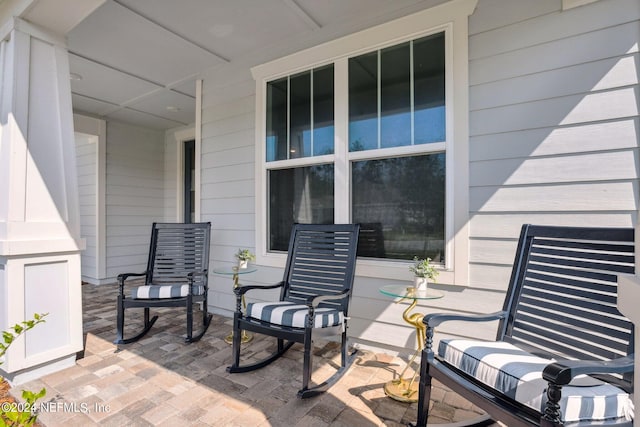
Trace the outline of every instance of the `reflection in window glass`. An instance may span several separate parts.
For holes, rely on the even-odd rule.
[[[414,112],[415,127],[414,132],[415,144],[445,141],[445,57],[444,34],[440,33],[414,41],[413,47],[414,61]]]
[[[331,154],[334,154],[334,68],[332,64],[326,66],[273,81],[267,83],[266,106],[266,162]]]
[[[370,237],[367,245],[359,248],[359,255],[381,258],[402,259],[411,259],[415,256],[422,258],[429,257],[438,262],[444,262],[445,232],[445,153],[362,161],[352,163],[352,219],[354,223],[361,223],[362,230]]]
[[[311,76],[310,71],[290,77],[290,158],[297,158],[310,156],[311,152]]]
[[[334,72],[333,65],[313,70],[313,156],[332,154],[334,153]]]
[[[351,152],[374,149],[406,146],[445,141],[445,56],[444,33],[439,33],[349,59],[349,148]]]
[[[377,51],[349,59],[349,150],[353,152],[378,148],[378,58]]]
[[[277,80],[267,83],[267,104],[266,127],[266,161],[282,160],[287,158],[287,152],[288,148],[287,139],[287,78]]]
[[[380,112],[380,147],[385,148],[411,145],[411,92],[410,81],[411,77],[410,64],[410,47],[408,42],[382,50],[380,54],[381,67],[380,86],[381,105]]]
[[[270,170],[268,174],[269,184],[269,210],[268,214],[269,230],[269,239],[268,246],[269,250],[287,251],[291,229],[294,223],[312,223],[329,224],[334,223],[334,164],[326,164],[297,168]]]

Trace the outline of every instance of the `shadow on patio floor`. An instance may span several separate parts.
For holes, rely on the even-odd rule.
[[[117,346],[111,343],[115,337],[115,298],[118,290],[115,285],[83,285],[85,349],[75,366],[13,389],[12,393],[17,396],[22,389],[34,390],[47,387],[46,410],[40,413],[39,420],[46,426],[146,426],[200,425],[205,426],[400,426],[416,420],[417,405],[395,401],[385,396],[382,384],[395,377],[404,366],[404,359],[361,350],[354,364],[341,380],[326,393],[316,398],[300,400],[295,396],[302,382],[301,345],[296,345],[281,359],[262,369],[244,374],[227,374],[226,368],[231,362],[231,348],[223,339],[230,332],[231,319],[215,315],[205,337],[197,343],[185,344],[182,339],[185,329],[184,309],[157,309],[161,315],[149,334],[137,343]],[[450,391],[438,386],[435,391],[430,423],[445,423],[475,417],[479,411]],[[328,343],[316,349],[314,380],[323,380],[322,374],[329,376],[339,359],[338,346]],[[258,357],[271,347],[273,341],[257,337],[247,345],[247,357]],[[141,326],[141,314],[128,310],[129,325]]]

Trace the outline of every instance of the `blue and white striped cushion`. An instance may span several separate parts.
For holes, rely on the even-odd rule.
[[[131,297],[134,299],[166,299],[171,298],[184,297],[188,295],[189,284],[177,284],[175,285],[158,285],[140,286],[132,289]],[[193,295],[202,295],[204,291],[204,287],[200,285],[193,287]]]
[[[305,305],[296,304],[289,302],[271,302],[267,303],[248,303],[246,311],[248,317],[283,326],[304,328],[306,324],[308,313],[308,307]],[[327,308],[317,308],[315,311],[315,317],[314,328],[332,327],[343,324],[344,320],[344,316],[342,312],[335,309]]]
[[[547,383],[542,377],[543,368],[553,361],[535,356],[505,342],[489,342],[466,340],[441,340],[438,352],[446,361],[474,377],[483,383],[496,389],[513,399],[543,413],[546,400]],[[575,378],[569,385],[562,388],[561,413],[565,422],[622,418],[633,419],[632,401],[627,393],[616,387],[584,375]]]

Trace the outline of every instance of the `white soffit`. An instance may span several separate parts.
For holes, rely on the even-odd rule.
[[[163,90],[130,105],[132,109],[144,111],[157,116],[172,120],[178,121],[185,124],[192,122],[195,114],[195,98],[169,90]]]
[[[72,93],[72,98],[73,110],[76,112],[83,112],[98,116],[102,116],[108,112],[113,110],[118,107],[113,104],[107,103],[100,100],[92,98],[77,94]]]
[[[205,69],[225,62],[224,60],[148,20],[113,1],[108,1],[68,34],[69,48],[71,52],[118,70],[137,76],[143,76],[151,82],[166,86],[184,79]]]
[[[230,61],[255,50],[257,47],[288,40],[311,30],[302,18],[282,0],[234,1],[188,0],[188,2],[171,0],[117,0],[122,4],[181,36]]]
[[[111,119],[153,129],[162,130],[185,125],[187,123],[166,119],[132,109],[124,108],[113,113],[106,115],[107,119]]]
[[[111,68],[102,66],[92,61],[70,54],[69,58],[71,70],[78,75],[80,79],[71,79],[71,86],[72,92],[78,94],[120,105],[133,98],[141,96],[151,91],[161,88],[162,87],[149,82]]]

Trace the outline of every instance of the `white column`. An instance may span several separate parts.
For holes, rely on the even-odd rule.
[[[14,383],[20,383],[75,363],[75,353],[82,349],[82,315],[80,267],[80,254],[83,244],[79,237],[79,210],[68,56],[64,38],[15,17],[5,25],[0,44],[0,323],[0,330],[32,317],[34,313],[49,313],[44,324],[39,325],[15,342],[7,353],[0,374]]]

